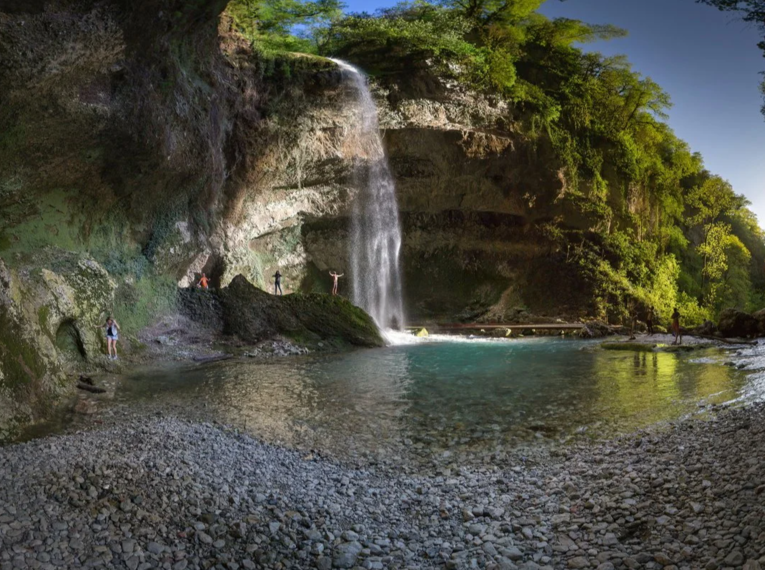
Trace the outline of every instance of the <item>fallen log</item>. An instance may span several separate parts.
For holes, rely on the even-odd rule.
[[[93,393],[97,393],[98,394],[107,392],[107,390],[103,388],[83,382],[78,382],[77,387],[79,389]]]
[[[700,338],[708,340],[717,341],[721,342],[725,344],[734,345],[742,345],[755,346],[759,343],[757,341],[753,341],[741,339],[739,340],[720,337],[710,335],[696,334],[687,334],[684,336],[689,336],[695,338]]]
[[[226,360],[233,358],[233,355],[229,354],[223,354],[225,355],[220,355],[208,357],[194,357],[193,361],[198,363],[203,364],[221,361]]]

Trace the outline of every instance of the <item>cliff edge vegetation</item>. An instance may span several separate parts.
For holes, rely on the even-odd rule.
[[[337,16],[335,3],[302,3],[303,9],[317,17],[298,39],[304,49],[348,60],[370,73],[394,107],[403,99],[447,99],[460,90],[483,94],[497,105],[507,105],[501,126],[525,152],[523,159],[534,164],[541,177],[554,169],[559,183],[526,190],[522,197],[526,230],[541,233],[563,266],[573,266],[580,278],[572,283],[587,290],[583,302],[591,315],[617,321],[630,313],[644,314],[651,307],[664,319],[677,305],[690,325],[714,318],[726,306],[753,310],[762,306],[765,287],[765,242],[763,233],[747,203],[722,177],[706,171],[702,157],[676,136],[666,123],[666,111],[672,106],[669,94],[653,81],[634,70],[625,57],[606,57],[577,48],[582,43],[624,36],[625,30],[564,19],[551,20],[536,12],[544,0],[447,0],[439,3],[424,2],[404,3],[378,12]],[[279,48],[274,36],[290,36],[286,28],[256,26],[259,13],[277,14],[282,2],[236,0],[229,6],[245,34],[266,51]],[[391,154],[394,167],[400,166],[394,149]]]

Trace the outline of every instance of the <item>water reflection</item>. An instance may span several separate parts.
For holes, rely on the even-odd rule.
[[[715,358],[701,361],[675,354],[598,351],[592,344],[573,341],[537,339],[505,342],[416,344],[319,358],[308,357],[263,364],[244,361],[227,361],[182,371],[169,371],[132,376],[119,390],[117,399],[169,408],[243,428],[266,439],[303,448],[329,449],[341,453],[408,449],[420,453],[494,448],[582,433],[605,436],[676,417],[696,409],[699,400],[718,402],[735,398],[747,384],[745,375],[716,361],[723,358],[718,352],[707,352]]]

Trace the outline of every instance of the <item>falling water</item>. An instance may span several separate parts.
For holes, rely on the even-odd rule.
[[[366,310],[382,330],[404,327],[401,275],[399,261],[402,238],[394,184],[379,132],[377,109],[368,87],[366,77],[356,68],[341,60],[334,60],[340,67],[356,94],[356,104],[359,120],[355,126],[355,181],[358,191],[354,200],[350,249],[353,302]]]

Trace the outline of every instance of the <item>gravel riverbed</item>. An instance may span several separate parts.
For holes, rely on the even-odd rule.
[[[710,420],[684,420],[660,431],[649,431],[598,445],[567,447],[525,462],[519,458],[488,466],[454,467],[454,463],[416,473],[389,462],[359,468],[273,445],[213,425],[168,418],[125,421],[121,426],[41,439],[0,449],[0,568],[160,568],[178,570],[202,568],[438,568],[669,568],[761,568],[765,554],[765,407],[759,405],[719,412]]]

